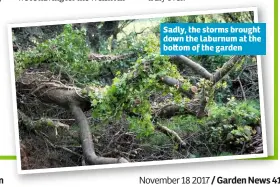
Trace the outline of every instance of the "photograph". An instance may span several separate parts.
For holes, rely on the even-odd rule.
[[[132,166],[152,165],[252,158],[258,158],[267,156],[264,116],[261,60],[260,56],[244,55],[182,55],[174,56],[160,55],[160,28],[162,23],[253,23],[258,21],[256,9],[249,9],[221,10],[204,12],[152,15],[102,19],[46,22],[10,25],[10,46],[12,74],[12,81],[14,85],[15,129],[18,165],[20,171],[34,171],[47,172],[54,168],[67,170],[88,167],[92,169],[98,168]]]

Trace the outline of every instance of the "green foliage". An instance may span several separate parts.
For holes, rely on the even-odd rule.
[[[167,127],[175,131],[176,132],[178,132],[183,135],[186,134],[187,134],[200,131],[200,125],[203,125],[204,121],[205,123],[204,119],[199,119],[194,116],[190,115],[186,115],[188,116],[181,116],[173,117],[171,120],[167,121],[163,121]]]
[[[151,104],[150,105],[149,97],[153,94],[158,92],[169,93],[173,93],[176,102],[182,102],[182,95],[173,88],[158,82],[160,77],[167,75],[180,78],[180,75],[175,66],[170,63],[167,57],[155,56],[151,56],[144,59],[138,59],[138,60],[130,71],[114,78],[112,85],[105,88],[101,95],[95,91],[90,94],[92,100],[93,110],[93,117],[99,117],[104,120],[108,120],[109,115],[109,120],[118,119],[122,116],[124,111],[131,115],[127,118],[131,129],[137,132],[141,136],[145,136],[150,135],[153,131]],[[147,53],[153,48],[146,48]],[[188,86],[187,81],[184,86]]]
[[[153,135],[154,136],[150,136],[143,138],[142,137],[143,143],[144,144],[146,144],[154,146],[165,146],[163,145],[171,144],[172,143],[170,139],[165,136],[167,135],[163,135],[165,134],[159,132],[155,132]]]
[[[42,43],[38,43],[36,47],[31,49],[27,51],[20,51],[15,54],[16,64],[16,74],[18,75],[25,69],[31,67],[37,67],[44,63],[48,63],[53,71],[65,73],[76,79],[80,82],[84,83],[92,81],[97,76],[99,72],[100,66],[97,62],[92,61],[88,61],[88,55],[90,50],[86,43],[85,38],[85,30],[72,29],[72,25],[65,25],[62,33],[55,38],[46,41]]]
[[[138,133],[139,136],[146,136],[152,134],[154,127],[152,121],[152,113],[149,98],[152,94],[159,92],[166,93],[172,93],[177,103],[185,103],[181,95],[175,88],[167,86],[159,82],[161,77],[166,76],[171,76],[182,80],[182,78],[177,70],[176,66],[169,62],[169,58],[165,56],[155,55],[159,49],[159,41],[151,35],[146,41],[143,47],[146,56],[139,57],[132,68],[129,71],[122,74],[119,71],[116,75],[111,86],[107,86],[102,92],[102,95],[95,91],[90,94],[93,107],[93,117],[99,117],[104,120],[108,120],[119,119],[125,113],[130,114],[127,118],[131,129]],[[185,88],[190,88],[191,85],[187,81],[183,83]]]
[[[259,102],[256,100],[240,101],[236,101],[233,97],[225,104],[216,104],[212,105],[209,109],[210,113],[208,117],[205,117],[201,119],[198,119],[194,116],[189,115],[187,116],[178,116],[174,117],[170,120],[163,120],[159,122],[178,133],[182,138],[187,137],[189,144],[194,144],[195,150],[191,151],[194,153],[198,150],[199,156],[198,157],[204,156],[213,156],[212,154],[220,155],[221,156],[228,155],[232,155],[231,151],[233,147],[242,147],[244,143],[247,143],[251,141],[252,137],[256,132],[253,127],[260,124],[260,119]],[[211,155],[210,155],[208,149],[212,151]],[[225,151],[228,152],[226,155]],[[189,138],[193,137],[194,139]]]
[[[234,99],[236,98],[231,98],[226,105],[217,105],[211,108],[211,112],[210,119],[211,121],[211,118],[222,122],[231,120],[231,123],[243,125],[243,126],[248,125],[252,126],[253,125],[258,125],[260,122],[260,110],[259,103],[251,100],[239,102]]]
[[[231,98],[226,105],[217,105],[211,108],[211,113],[207,120],[215,122],[214,125],[211,125],[210,142],[218,142],[222,143],[222,142],[226,143],[227,142],[234,145],[238,146],[248,142],[252,139],[252,136],[256,133],[252,127],[260,124],[260,118],[259,103],[253,100],[249,101],[238,102],[233,98]]]

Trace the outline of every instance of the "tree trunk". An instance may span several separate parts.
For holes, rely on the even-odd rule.
[[[88,121],[82,109],[90,109],[90,101],[88,97],[83,97],[80,89],[73,87],[68,87],[55,82],[49,82],[31,81],[31,84],[23,84],[25,83],[17,84],[24,90],[30,90],[31,94],[32,94],[42,101],[48,103],[52,103],[65,108],[71,111],[76,121],[80,128],[80,137],[83,150],[83,154],[85,158],[86,163],[90,165],[104,164],[125,163],[129,162],[123,158],[109,158],[101,157],[97,156],[94,150],[94,145],[92,140],[92,136],[89,125]],[[38,78],[34,80],[39,80]]]
[[[111,158],[101,157],[97,156],[94,150],[94,146],[87,118],[80,107],[75,105],[70,105],[70,109],[76,121],[80,128],[80,138],[83,150],[83,154],[85,159],[85,162],[90,165],[112,164],[115,163],[125,163],[129,162],[126,159],[122,158]]]

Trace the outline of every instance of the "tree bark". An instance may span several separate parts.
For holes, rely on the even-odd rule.
[[[166,127],[159,124],[156,124],[156,129],[169,137],[174,141],[179,144],[181,148],[186,148],[186,144],[176,132]]]
[[[211,79],[212,75],[211,73],[202,66],[196,62],[195,62],[188,58],[182,55],[178,56],[171,56],[170,59],[175,61],[179,61],[177,62],[184,64],[189,67],[195,72],[200,75],[204,78],[209,79]]]
[[[125,158],[109,158],[101,157],[97,156],[94,150],[94,145],[92,140],[92,136],[88,122],[88,121],[82,109],[86,109],[86,110],[90,109],[90,101],[88,97],[83,97],[80,89],[73,87],[68,87],[55,82],[38,82],[32,82],[32,84],[19,84],[22,86],[26,87],[30,90],[31,94],[35,96],[43,102],[52,103],[65,108],[71,111],[76,121],[80,128],[80,137],[83,150],[83,154],[85,158],[87,164],[92,165],[103,164],[126,163],[128,162]]]
[[[169,118],[173,116],[187,114],[194,115],[200,118],[204,117],[208,115],[207,111],[201,110],[201,101],[198,99],[193,99],[184,106],[180,106],[175,104],[170,104],[163,107],[156,112],[155,111],[154,115],[164,118]]]
[[[86,163],[90,165],[112,164],[115,163],[125,163],[129,162],[126,159],[122,158],[111,158],[101,157],[97,156],[94,150],[94,146],[91,133],[90,132],[88,121],[85,115],[80,107],[75,105],[70,105],[70,109],[76,121],[79,125],[80,129],[80,138],[83,150],[83,153]]]
[[[234,56],[222,66],[223,67],[217,70],[219,71],[216,71],[213,75],[213,76],[210,80],[214,81],[213,82],[213,83],[217,83],[220,80],[227,74],[228,74],[231,69],[232,71],[232,68],[244,57],[240,56]]]

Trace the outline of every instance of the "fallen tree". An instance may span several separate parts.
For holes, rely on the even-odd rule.
[[[86,164],[102,164],[123,163],[137,156],[138,151],[143,149],[129,144],[136,139],[142,140],[157,133],[161,135],[177,147],[181,148],[188,152],[183,158],[188,157],[191,144],[187,134],[180,129],[176,130],[167,124],[177,117],[193,117],[195,124],[200,122],[212,124],[206,133],[215,133],[224,130],[216,126],[225,123],[211,118],[208,111],[220,81],[240,64],[244,61],[242,56],[225,57],[220,63],[225,62],[215,72],[213,69],[209,70],[191,58],[184,56],[160,56],[156,50],[156,41],[150,41],[146,43],[130,53],[117,53],[113,55],[105,55],[90,52],[84,41],[84,34],[67,26],[64,35],[60,35],[55,39],[39,45],[29,51],[20,51],[15,54],[18,105],[21,110],[29,116],[33,124],[38,124],[42,125],[48,123],[59,125],[57,121],[50,120],[50,116],[62,119],[75,117],[69,126],[73,129],[72,125],[77,124],[80,137],[71,142],[71,147],[75,147],[78,139],[83,148],[72,152],[83,155]],[[120,127],[107,134],[107,140],[100,140],[104,133],[95,133],[100,129],[114,128],[117,123]],[[195,82],[190,81],[188,75],[178,70],[191,69],[196,75],[197,80]],[[34,110],[24,111],[31,107],[30,103],[38,100],[38,106],[44,109],[39,111]],[[46,142],[54,149],[68,146]],[[225,133],[238,128],[230,122]],[[50,106],[55,108],[51,113],[45,112]],[[239,130],[241,131],[252,132],[251,128]],[[108,79],[111,81],[101,81],[100,76]],[[220,138],[219,143],[223,140],[219,135],[212,135]],[[161,155],[152,158],[162,159]],[[119,145],[126,145],[126,149]],[[167,157],[173,159],[172,154]],[[70,48],[68,43],[73,44]],[[188,122],[183,125],[189,126]],[[63,142],[67,144],[68,139]],[[212,154],[209,150],[207,154]],[[242,143],[243,140],[238,137]]]
[[[17,90],[30,91],[27,93],[45,102],[55,104],[68,110],[71,112],[80,128],[80,140],[82,145],[84,158],[87,164],[102,164],[123,163],[128,162],[127,159],[121,158],[109,158],[97,156],[94,150],[94,145],[87,118],[83,111],[91,110],[91,99],[89,96],[90,92],[95,92],[94,88],[86,88],[82,89],[74,86],[68,86],[62,83],[58,80],[49,81],[49,77],[41,78],[43,77],[37,77],[32,74],[32,76],[26,71],[17,82]],[[182,93],[192,100],[182,106],[171,104],[166,105],[161,108],[154,111],[153,115],[154,117],[169,118],[176,115],[187,114],[195,115],[198,117],[202,117],[207,115],[205,108],[207,102],[202,98],[203,102],[199,99],[193,96],[198,95],[197,90],[194,86],[185,90],[182,83],[174,78],[166,76],[158,78],[158,81],[164,83],[169,86],[177,88],[177,91]],[[233,57],[219,70],[212,75],[208,71],[198,64],[185,57],[179,56],[181,57],[172,57],[172,60],[177,59],[189,65],[189,67],[195,69],[202,76],[208,79],[213,83],[212,86],[231,70],[241,57]],[[184,148],[186,147],[186,143],[173,131],[163,126],[155,124],[156,125],[156,129],[170,137],[174,137],[177,143],[178,143]],[[139,67],[138,65],[137,71],[133,70],[129,73],[132,75],[129,81],[131,81],[139,78],[138,72]],[[147,66],[146,62],[139,65]]]

